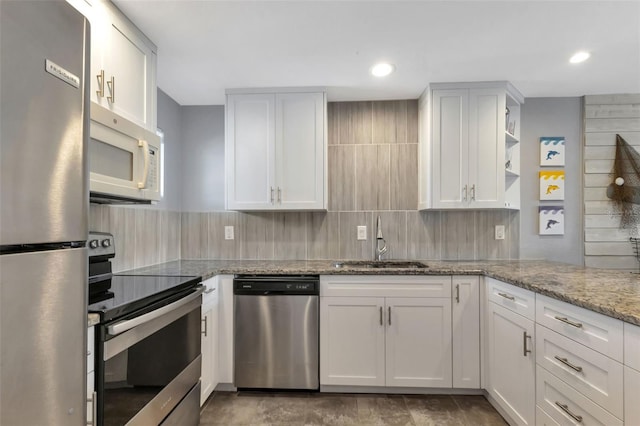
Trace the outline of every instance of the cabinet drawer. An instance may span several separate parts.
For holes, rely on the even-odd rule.
[[[420,276],[366,275],[332,276],[320,276],[320,296],[352,297],[428,297],[451,298],[451,276]]]
[[[601,354],[540,325],[536,325],[536,359],[538,364],[619,418],[623,418],[623,368],[621,364]]]
[[[87,372],[89,373],[94,371],[95,367],[95,327],[88,327],[87,340]]]
[[[489,300],[512,311],[524,316],[532,320],[535,320],[535,293],[488,277],[485,280],[487,287],[487,293]]]
[[[536,322],[542,324],[548,328],[616,360],[622,363],[623,357],[623,328],[622,321],[582,308],[538,294],[536,298]]]
[[[624,333],[624,364],[640,372],[640,327],[626,322],[623,323]]]
[[[536,375],[536,401],[537,405],[558,423],[564,425],[571,425],[578,424],[590,426],[595,425],[610,426],[623,425],[622,421],[608,412],[586,397],[543,368],[537,368]]]
[[[539,426],[560,426],[560,423],[557,422],[543,410],[538,406],[536,408],[536,425]]]

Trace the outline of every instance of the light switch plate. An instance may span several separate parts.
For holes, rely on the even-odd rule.
[[[366,240],[367,238],[367,227],[365,226],[357,226],[357,240]]]
[[[234,240],[234,227],[232,226],[226,226],[224,227],[225,235],[225,240]]]
[[[495,239],[498,240],[504,240],[505,238],[505,229],[504,225],[496,225],[495,228]]]

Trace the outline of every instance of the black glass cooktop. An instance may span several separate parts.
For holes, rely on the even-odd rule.
[[[101,322],[142,314],[151,306],[156,307],[164,302],[169,303],[184,296],[201,282],[201,277],[197,276],[116,275],[111,276],[111,282],[106,291],[92,296],[89,301],[88,312],[93,313],[99,313],[101,317]]]

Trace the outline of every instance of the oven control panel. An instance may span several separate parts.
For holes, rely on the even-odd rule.
[[[90,232],[89,237],[87,242],[87,246],[89,257],[101,256],[105,256],[112,257],[115,255],[115,246],[114,239],[113,235],[109,233],[97,232]]]

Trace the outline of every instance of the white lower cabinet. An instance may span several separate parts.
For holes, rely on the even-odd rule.
[[[488,330],[488,376],[487,381],[489,394],[511,418],[516,423],[522,425],[533,425],[535,420],[535,358],[533,349],[534,321],[492,302],[488,302],[487,322]]]
[[[201,349],[202,357],[201,380],[201,391],[200,404],[203,405],[215,388],[218,382],[218,298],[217,283],[214,277],[203,282],[205,289],[203,296],[203,300],[201,318],[202,322],[201,329]]]
[[[325,385],[410,387],[452,387],[451,312],[450,285],[452,277],[409,277],[405,280],[400,277],[343,277],[321,277],[320,328],[320,384]],[[410,297],[414,295],[426,293],[441,297]],[[394,293],[406,297],[393,297]],[[332,296],[332,294],[345,294],[345,296]]]
[[[95,387],[95,326],[88,327],[87,340],[87,406],[86,411],[87,425],[94,425],[95,423],[96,403],[97,405]]]
[[[538,406],[536,408],[536,423],[534,423],[538,426],[561,426],[559,425],[561,424],[556,421],[543,410]]]
[[[625,365],[624,370],[624,416],[625,424],[629,426],[635,426],[640,425],[640,371],[635,370]],[[635,355],[640,357],[640,353]]]
[[[479,303],[480,293],[479,276],[454,276],[452,282],[452,354],[453,358],[452,367],[452,383],[454,388],[480,389],[480,307]]]
[[[218,385],[224,390],[236,390],[233,385],[234,379],[234,314],[233,275],[219,275],[215,277],[218,295],[218,347],[217,351],[218,359],[217,365],[218,369]]]

